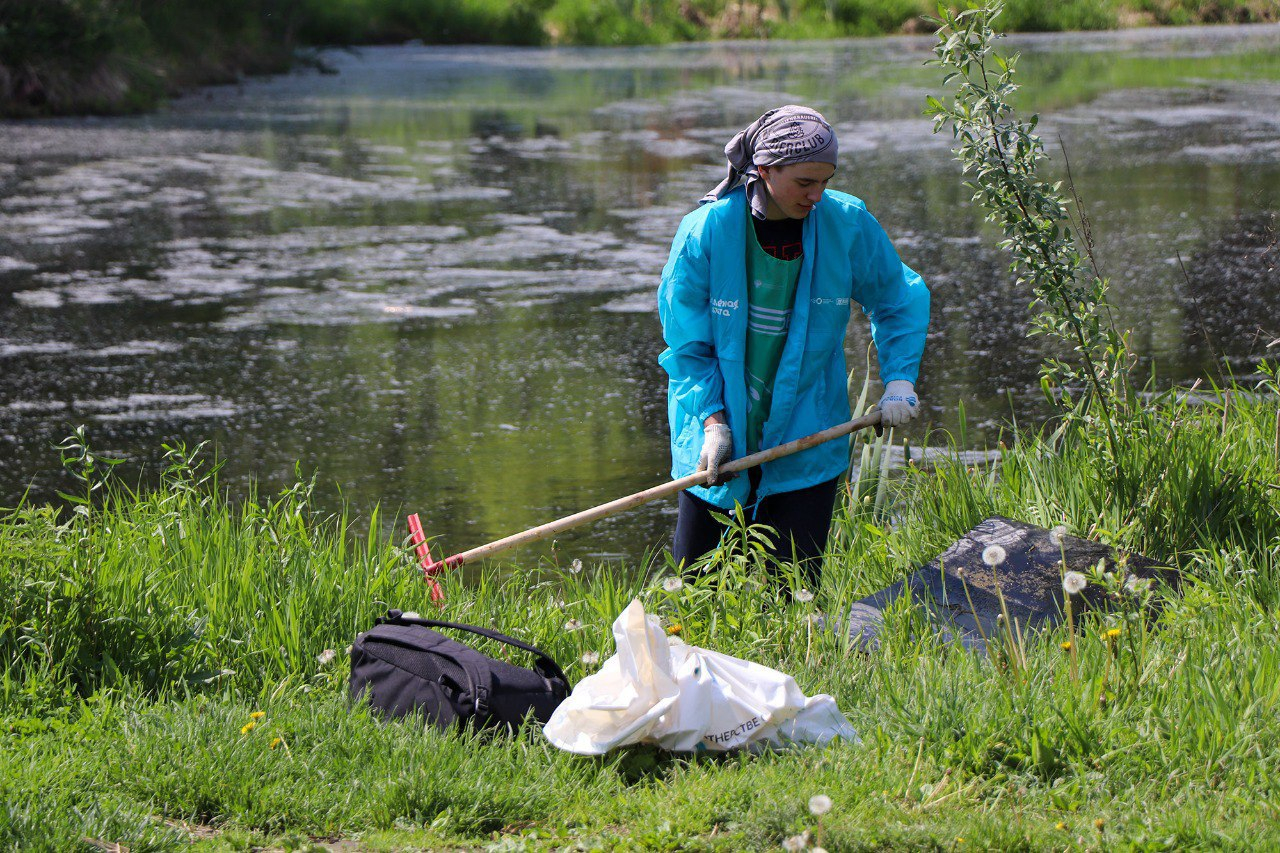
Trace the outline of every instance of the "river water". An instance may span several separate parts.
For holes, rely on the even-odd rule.
[[[720,149],[731,134],[768,108],[793,101],[818,106],[836,123],[844,159],[833,186],[860,195],[934,292],[933,326],[919,388],[929,408],[910,440],[938,444],[964,402],[970,447],[991,445],[1005,422],[1041,418],[1038,339],[1027,339],[1027,295],[1013,285],[996,233],[970,203],[945,137],[935,137],[921,107],[942,76],[930,67],[931,37],[808,43],[739,43],[630,49],[378,48],[324,55],[335,74],[308,72],[197,92],[150,116],[0,123],[0,506],[47,498],[68,485],[52,446],[82,423],[99,449],[126,458],[125,480],[153,482],[166,443],[212,441],[225,465],[220,481],[236,495],[277,490],[314,473],[321,506],[381,504],[394,519],[414,510],[451,553],[664,481],[667,472],[665,386],[653,289],[677,222],[722,175]],[[1275,212],[1280,202],[1280,27],[1260,26],[1010,37],[1005,50],[1019,52],[1020,109],[1039,112],[1056,175],[1067,155],[1118,310],[1146,369],[1167,385],[1229,370],[1247,378],[1280,331]],[[665,501],[565,536],[555,547],[559,559],[639,558],[669,536],[674,503]],[[868,335],[857,321],[847,347],[861,375]]]

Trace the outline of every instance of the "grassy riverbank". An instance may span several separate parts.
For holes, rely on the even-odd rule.
[[[1120,465],[1110,464],[1101,435],[1019,436],[994,472],[950,464],[897,477],[880,512],[860,501],[842,513],[822,587],[812,602],[785,601],[740,554],[721,561],[721,591],[661,589],[665,567],[554,565],[507,566],[449,580],[444,618],[496,626],[548,649],[578,679],[599,665],[581,663],[584,653],[612,654],[609,623],[634,595],[694,642],[793,672],[804,690],[833,693],[866,742],[780,755],[692,761],[638,750],[594,761],[557,753],[534,727],[510,738],[444,735],[407,724],[381,725],[345,703],[345,647],[388,606],[432,611],[412,558],[370,526],[312,512],[308,485],[232,505],[192,455],[175,451],[163,486],[140,496],[108,485],[72,512],[29,506],[0,516],[0,738],[0,846],[60,850],[106,841],[138,850],[170,848],[191,839],[218,848],[342,839],[373,848],[461,846],[500,849],[769,849],[809,829],[828,850],[873,847],[990,848],[1275,846],[1280,808],[1280,502],[1276,417],[1280,388],[1271,379],[1230,399],[1166,398],[1131,416],[1119,438]],[[835,635],[812,629],[811,614],[835,614],[930,558],[976,522],[995,512],[1138,550],[1182,569],[1187,581],[1153,624],[1125,618],[1125,608],[1081,627],[1078,677],[1071,676],[1062,630],[1028,640],[1026,667],[1010,670],[920,636],[910,609],[891,616],[884,648],[870,657],[849,651]],[[835,803],[819,821],[806,806],[819,793]]]
[[[215,4],[186,0],[140,0],[130,3],[108,3],[101,0],[44,0],[38,4],[19,0],[0,0],[0,116],[19,117],[36,115],[126,113],[153,109],[165,96],[193,86],[231,82],[247,74],[279,73],[296,63],[297,5],[289,0],[229,0]]]
[[[231,82],[246,75],[281,72],[297,64],[307,46],[397,43],[416,38],[427,43],[543,45],[615,45],[732,38],[814,39],[927,31],[923,16],[937,11],[933,0],[543,0],[241,0],[212,4],[188,0],[143,0],[126,4],[87,0],[0,0],[0,117],[96,113],[124,113],[151,110],[167,96],[195,86]],[[1060,3],[1010,0],[1000,21],[1006,31],[1054,31],[1158,25],[1280,20],[1280,7],[1272,0],[1069,0]]]

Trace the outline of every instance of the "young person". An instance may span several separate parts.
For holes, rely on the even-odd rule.
[[[849,441],[832,441],[750,470],[747,477],[720,477],[719,467],[729,460],[837,425],[850,419],[844,341],[854,302],[869,315],[885,393],[879,403],[883,426],[898,426],[917,416],[920,406],[914,390],[929,321],[929,293],[921,277],[903,264],[882,228],[858,198],[826,188],[836,170],[838,142],[828,122],[815,110],[791,104],[766,113],[727,143],[728,175],[679,225],[659,288],[658,303],[666,349],[658,360],[669,376],[668,406],[674,478],[707,469],[709,483],[681,493],[672,556],[686,566],[718,545],[724,528],[711,516],[742,504],[749,520],[776,528],[775,557],[799,560],[812,589],[817,585],[839,478],[848,466]]]

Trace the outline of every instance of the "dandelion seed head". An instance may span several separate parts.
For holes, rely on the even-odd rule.
[[[985,564],[992,567],[998,566],[1004,563],[1007,558],[1007,552],[1001,545],[990,545],[985,548],[982,553],[982,559]]]
[[[600,658],[599,653],[594,651],[588,651],[582,655],[581,660],[584,665],[592,666],[598,663]]]
[[[572,560],[569,571],[574,574],[579,574],[583,568],[582,560],[576,558]]]
[[[321,666],[325,666],[331,663],[337,656],[336,650],[331,649],[324,649],[317,657],[317,661]]]
[[[1057,525],[1050,531],[1049,538],[1052,545],[1060,547],[1063,543],[1063,539],[1068,533],[1068,528],[1064,525]]]
[[[830,797],[824,794],[819,794],[810,798],[808,805],[810,813],[816,816],[820,816],[827,813],[831,810],[833,803]]]
[[[678,577],[669,577],[663,581],[662,588],[668,592],[676,592],[683,588],[683,580]]]
[[[789,837],[783,842],[783,848],[787,851],[803,851],[809,848],[812,838],[812,832],[806,829],[802,834]]]
[[[582,623],[576,618],[567,621],[564,625],[564,631],[577,631],[582,627]]]
[[[802,603],[808,603],[812,601],[814,597],[814,593],[806,589],[800,589],[796,594],[796,600]]]
[[[1149,578],[1144,579],[1132,574],[1127,577],[1124,586],[1124,590],[1130,594],[1136,595],[1146,591],[1151,587],[1153,581]]]
[[[1065,573],[1062,584],[1064,591],[1072,595],[1080,594],[1087,586],[1087,580],[1084,575],[1079,572],[1074,571],[1070,571]]]

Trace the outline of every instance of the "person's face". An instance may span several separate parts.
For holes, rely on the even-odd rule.
[[[804,219],[821,198],[822,194],[835,171],[835,165],[818,162],[807,162],[782,166],[759,166],[758,170],[770,196],[770,202],[766,214],[768,219],[792,218]]]

